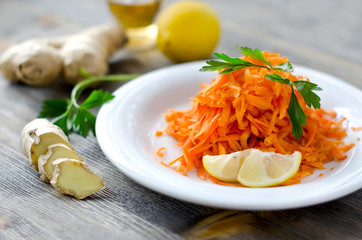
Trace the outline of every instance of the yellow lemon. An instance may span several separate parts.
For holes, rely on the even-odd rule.
[[[237,179],[240,168],[242,166],[243,162],[248,155],[251,150],[246,150],[237,152],[229,154],[210,156],[209,155],[203,156],[203,165],[205,169],[208,173],[214,177],[223,181],[230,182],[237,182]]]
[[[180,1],[171,5],[163,11],[157,19],[158,33],[157,46],[162,53],[171,60],[175,62],[184,62],[204,59],[208,58],[216,46],[219,39],[220,31],[220,26],[218,18],[212,8],[204,3],[196,1]]]
[[[263,152],[259,150],[253,149],[245,159],[242,164],[240,168],[237,179],[240,183],[246,186],[251,187],[266,187],[275,186],[280,184],[287,180],[291,177],[298,171],[301,161],[302,157],[301,153],[297,151],[290,155],[284,155],[272,152]]]

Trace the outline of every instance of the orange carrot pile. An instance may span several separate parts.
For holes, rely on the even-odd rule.
[[[305,77],[294,75],[290,72],[281,71],[257,67],[248,67],[226,74],[218,74],[210,85],[202,84],[200,92],[192,100],[190,109],[183,111],[171,110],[164,115],[168,125],[164,132],[174,137],[182,148],[183,154],[166,165],[171,166],[178,162],[177,172],[185,174],[193,168],[197,169],[198,176],[202,179],[208,177],[201,160],[204,155],[211,155],[226,154],[251,148],[255,148],[265,151],[272,151],[284,154],[289,154],[299,150],[302,154],[302,162],[299,170],[293,178],[284,183],[284,185],[299,183],[301,178],[311,174],[315,168],[324,169],[323,164],[333,160],[342,160],[346,158],[346,152],[354,146],[354,144],[345,144],[342,139],[346,136],[346,131],[342,126],[344,119],[337,121],[335,112],[327,112],[321,109],[316,110],[307,106],[299,93],[295,90],[299,102],[306,115],[307,122],[303,127],[303,135],[298,141],[292,134],[292,130],[287,111],[291,93],[290,86],[269,80],[263,77],[267,74],[277,74],[292,81],[305,79]],[[263,52],[266,61],[270,61],[273,66],[289,61],[286,57],[282,57],[275,53]],[[266,65],[262,62],[247,56],[242,59],[260,65]],[[211,180],[220,184],[226,184],[210,176]]]

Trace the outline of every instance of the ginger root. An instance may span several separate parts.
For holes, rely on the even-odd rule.
[[[21,141],[21,148],[23,152],[27,157],[31,166],[36,170],[40,172],[40,178],[46,182],[50,182],[55,189],[61,193],[71,195],[79,199],[83,199],[91,194],[101,190],[105,187],[105,185],[102,178],[91,171],[83,161],[80,155],[75,152],[67,137],[61,129],[43,118],[39,118],[32,121],[25,126],[22,132]]]
[[[105,25],[92,27],[76,34],[57,38],[49,38],[31,39],[22,43],[14,45],[4,52],[0,59],[0,72],[8,79],[15,82],[22,82],[29,85],[40,86],[47,85],[53,82],[60,76],[69,84],[75,84],[84,78],[80,73],[80,68],[82,68],[88,73],[95,76],[104,76],[108,71],[108,60],[115,51],[120,48],[125,41],[125,36],[123,28],[118,25]]]
[[[21,141],[21,147],[24,154],[28,157],[30,166],[38,172],[38,159],[40,155],[46,154],[48,150],[47,147],[52,144],[59,143],[66,144],[69,148],[73,149],[72,145],[69,142],[67,137],[64,133],[58,126],[54,125],[45,119],[40,118],[32,121],[25,126],[22,132]]]
[[[53,162],[55,167],[54,171],[53,176],[50,182],[53,187],[61,193],[73,196],[78,199],[82,199],[90,195],[103,189],[105,186],[102,178],[90,171],[84,162],[78,160],[66,158],[61,158]]]
[[[40,175],[41,180],[45,181],[46,182],[50,182],[53,176],[54,168],[53,162],[58,159],[61,158],[68,158],[75,159],[80,161],[84,160],[73,150],[66,145],[61,143],[57,143],[55,144],[50,145],[47,147],[48,151],[45,155],[40,155],[38,159],[38,167]]]
[[[6,78],[16,82],[19,81],[29,85],[47,85],[55,81],[61,73],[62,67],[62,59],[57,49],[35,40],[30,40],[10,48],[0,57],[0,70]]]

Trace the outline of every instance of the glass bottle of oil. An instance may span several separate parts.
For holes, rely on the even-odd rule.
[[[131,48],[139,48],[150,47],[154,45],[156,40],[157,34],[157,28],[153,22],[154,18],[157,13],[159,9],[161,0],[108,0],[108,4],[113,15],[121,25],[125,28],[128,39],[127,46]]]

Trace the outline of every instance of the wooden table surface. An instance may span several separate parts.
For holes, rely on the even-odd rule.
[[[37,172],[30,168],[20,148],[20,133],[25,124],[37,117],[43,100],[50,98],[64,98],[69,96],[70,88],[62,84],[39,88],[12,83],[0,76],[0,213],[0,239],[362,239],[362,189],[340,199],[318,205],[296,209],[272,211],[240,211],[217,209],[176,200],[145,188],[123,174],[109,162],[100,149],[94,136],[85,139],[75,134],[70,135],[71,143],[92,169],[103,177],[107,185],[106,189],[84,200],[79,200],[59,194],[49,185],[40,180]],[[282,0],[208,0],[209,4],[214,7],[220,18],[222,26],[222,36],[216,51],[234,54],[233,46],[245,46],[279,52],[289,58],[292,63],[313,68],[338,77],[362,89],[362,2],[358,0],[306,0],[302,1]],[[75,0],[0,0],[0,53],[12,44],[34,37],[54,36],[76,32],[90,26],[114,21],[104,0],[87,1]],[[125,53],[111,63],[111,73],[142,73],[173,64],[153,49],[136,53]],[[114,84],[103,86],[112,90],[121,85]],[[169,5],[174,0],[164,0],[163,7]]]

